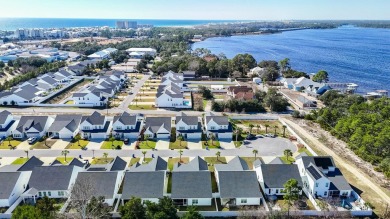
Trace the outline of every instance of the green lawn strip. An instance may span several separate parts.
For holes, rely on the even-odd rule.
[[[186,149],[188,145],[187,142],[188,141],[181,141],[179,146],[179,141],[177,140],[174,142],[170,142],[169,147],[171,149]]]
[[[203,100],[203,109],[205,109],[208,101],[207,100]]]
[[[129,166],[133,166],[135,164],[140,161],[140,158],[132,158],[130,161]]]
[[[202,141],[202,148],[205,149],[207,145],[209,149],[218,149],[220,148],[220,144],[219,141],[215,140],[214,140],[212,145],[211,140],[207,140],[209,141]],[[208,142],[207,144],[205,143]]]
[[[220,158],[214,157],[205,157],[204,159],[209,165],[209,171],[214,172],[214,165],[217,164],[226,164],[227,162],[226,163],[226,158],[224,157],[218,157]]]
[[[8,145],[11,144],[13,148],[15,148],[22,142],[18,140],[11,140],[10,142],[6,140],[5,139],[2,143],[1,145],[0,143],[0,149],[8,149],[12,148]]]
[[[22,165],[27,162],[28,158],[18,158],[10,164],[14,165]]]
[[[180,161],[180,158],[169,158],[168,161],[168,168],[171,172],[173,169],[174,165]],[[188,163],[189,161],[189,157],[182,157],[181,159],[181,163]]]
[[[68,145],[66,148],[67,149],[82,149],[82,147],[84,147],[88,145],[89,141],[85,140],[80,140],[79,142],[75,141],[72,140]]]
[[[92,159],[94,160],[90,163],[93,164],[107,164],[111,162],[114,158],[106,157],[108,158],[98,158]]]
[[[31,148],[34,149],[49,149],[54,145],[56,141],[50,140],[46,140],[46,144],[43,138],[40,139],[40,140],[35,143],[34,144]]]
[[[306,148],[301,148],[297,151],[300,153],[301,153],[305,152],[308,156],[313,156],[311,152]]]
[[[129,109],[132,110],[157,110],[157,108],[156,108],[152,105],[129,105]]]
[[[149,140],[145,141],[141,141],[139,145],[139,149],[154,149],[156,146],[156,141],[152,140]]]
[[[63,164],[67,164],[73,160],[73,157],[66,157],[66,161],[65,162],[65,157],[58,157],[55,159]]]
[[[122,147],[124,143],[125,142],[118,140],[116,140],[112,142],[110,141],[104,141],[100,149],[116,149],[118,145],[119,146],[122,148]]]
[[[69,100],[64,103],[68,105],[73,105],[74,103],[74,101],[73,100]]]
[[[287,157],[285,156],[279,158],[286,164],[290,164],[294,162],[295,160],[293,157],[289,156],[287,161]]]
[[[151,160],[152,162],[153,158],[145,158],[144,160],[143,158],[143,163],[141,164],[148,164]]]

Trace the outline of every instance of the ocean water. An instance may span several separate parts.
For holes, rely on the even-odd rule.
[[[360,28],[349,26],[344,26],[336,29],[314,30],[306,30],[292,31],[268,35],[253,35],[211,38],[201,42],[193,44],[192,49],[205,48],[210,49],[212,53],[217,54],[224,53],[229,59],[240,53],[250,53],[258,60],[281,60],[289,57],[292,68],[309,73],[313,73],[321,70],[325,70],[329,72],[331,82],[352,82],[359,85],[358,92],[363,93],[379,89],[383,89],[390,90],[390,29],[382,29]]]
[[[76,27],[89,27],[104,26],[115,27],[116,21],[121,20],[134,20],[132,19],[80,19],[46,18],[0,18],[0,30],[14,30],[20,28],[53,28]],[[234,22],[234,20],[163,20],[141,19],[133,19],[140,24],[151,24],[157,27],[174,26],[186,26],[199,25],[213,23],[217,23]]]

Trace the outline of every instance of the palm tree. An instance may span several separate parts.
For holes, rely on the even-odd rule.
[[[183,150],[179,150],[179,161],[182,162],[182,160],[181,157],[182,159]]]
[[[249,124],[249,134],[252,134],[252,130],[254,126],[253,124]]]
[[[26,154],[27,159],[29,159],[29,151],[27,150],[24,151]]]
[[[145,141],[147,146],[149,146],[148,143],[149,136],[145,134],[143,136],[143,140]]]
[[[265,124],[266,132],[267,135],[268,131],[268,127],[270,127],[270,125],[269,124]]]
[[[275,136],[278,128],[279,128],[276,124],[274,127],[274,134]]]
[[[12,135],[8,136],[6,139],[9,143],[9,145],[7,146],[12,147],[11,141],[13,140],[13,139]]]
[[[112,133],[110,133],[109,141],[111,142],[111,146],[113,149],[114,145],[115,138]]]
[[[286,157],[287,161],[289,161],[289,157],[293,155],[292,151],[290,149],[286,149],[285,151],[284,149],[284,154]]]
[[[255,161],[256,159],[256,157],[258,153],[258,150],[254,149],[252,152],[255,156]]]
[[[179,141],[179,145],[181,148],[181,144],[184,139],[182,135],[179,135],[177,138],[177,140]]]
[[[235,131],[236,137],[236,143],[238,141],[238,137],[242,132],[242,128],[238,127],[237,127]]]
[[[283,137],[285,137],[285,131],[287,127],[286,125],[281,126],[283,127]]]
[[[260,124],[258,124],[256,125],[257,131],[258,134],[260,131]]]
[[[103,152],[103,157],[104,157],[106,164],[108,162],[108,158],[107,160],[108,156],[108,153],[106,151],[104,154]]]
[[[209,135],[211,142],[212,145],[214,145],[215,135],[212,133],[209,134]]]
[[[144,157],[143,161],[144,160],[145,162],[145,158],[147,151],[142,151],[142,153]]]
[[[69,151],[67,150],[63,150],[61,153],[62,157],[63,155],[65,159],[64,159],[66,163],[67,159],[67,154],[69,154]]]
[[[80,142],[81,138],[80,134],[78,134],[74,137],[74,141],[77,141],[78,143],[79,148],[80,146]]]
[[[216,152],[217,160],[218,162],[219,160],[219,156],[220,158],[221,153],[222,152],[218,151]]]

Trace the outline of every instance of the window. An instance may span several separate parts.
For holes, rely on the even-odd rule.
[[[326,183],[325,187],[329,187],[329,183]]]
[[[327,196],[328,194],[328,192],[326,190],[324,193],[324,196]]]
[[[40,193],[39,191],[38,196],[40,196],[41,198],[42,194],[41,191]]]
[[[182,127],[179,127],[179,130],[184,130],[186,128]]]
[[[197,205],[198,203],[198,199],[193,199],[192,201],[192,205]]]
[[[51,192],[49,190],[48,194],[49,198],[51,196]]]
[[[213,130],[216,128],[213,126],[211,126],[210,129]]]
[[[241,199],[241,204],[246,204],[247,203],[247,199]]]
[[[43,192],[43,196],[47,196],[46,192]]]
[[[58,191],[58,196],[64,196],[64,191]]]
[[[88,126],[84,126],[83,129],[85,130],[89,130],[91,128]]]
[[[122,130],[122,127],[121,126],[117,126],[116,129],[118,130]]]
[[[279,193],[279,189],[276,189],[276,193]]]
[[[319,185],[319,183],[316,183],[316,187],[320,186]]]

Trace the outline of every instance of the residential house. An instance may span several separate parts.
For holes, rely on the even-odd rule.
[[[41,198],[46,196],[50,198],[67,198],[70,196],[70,192],[73,185],[79,172],[83,170],[83,169],[77,166],[69,165],[54,165],[52,166],[37,166],[32,170],[30,179],[28,183],[28,190],[21,196],[25,199],[33,199],[35,203],[37,198]]]
[[[184,80],[188,80],[195,79],[196,77],[196,72],[194,71],[184,71],[183,74],[183,78]]]
[[[242,100],[253,100],[254,94],[253,90],[251,87],[243,86],[230,86],[229,88],[228,86],[227,94],[231,99]]]
[[[126,50],[129,54],[131,58],[140,59],[142,59],[145,55],[149,55],[153,57],[156,56],[157,52],[158,51],[152,48],[130,48]]]
[[[0,112],[0,138],[2,139],[10,135],[13,128],[16,124],[15,122],[16,122],[13,116],[9,111],[5,110]]]
[[[308,107],[317,107],[317,106],[316,102],[309,99],[301,95],[297,95],[299,96],[296,98],[295,102],[299,107],[303,109],[303,108]]]
[[[93,59],[98,60],[109,59],[111,54],[117,52],[118,50],[114,48],[106,48],[108,49],[104,49],[98,52],[92,54],[88,56],[88,59]]]
[[[104,106],[107,104],[107,98],[103,96],[103,93],[99,92],[78,92],[72,94],[72,98],[71,98],[74,102],[74,104],[81,105],[85,104],[86,105],[90,105],[95,107]]]
[[[100,114],[99,112],[95,111],[92,115],[88,116],[83,116],[81,120],[80,127],[80,132],[82,137],[86,139],[105,139],[109,137],[110,131],[109,127],[110,127],[111,122],[107,121],[106,117]]]
[[[101,196],[105,198],[105,203],[113,207],[114,201],[117,197],[118,192],[123,179],[123,173],[115,171],[89,171],[85,172],[79,172],[74,186],[79,186],[82,188],[85,184],[92,188],[91,196],[99,197]]]
[[[0,103],[3,105],[20,105],[24,103],[32,103],[37,102],[40,98],[40,96],[45,92],[32,85],[26,85],[21,87],[11,89],[11,91],[4,91],[0,92]]]
[[[298,165],[299,172],[302,178],[303,184],[303,188],[315,197],[326,197],[330,196],[335,197],[339,196],[342,197],[349,197],[353,191],[351,187],[344,177],[340,170],[336,166],[334,162],[332,157],[328,156],[307,156],[303,155],[298,157],[295,163]]]
[[[31,172],[0,172],[0,208],[3,207],[8,207],[15,203],[15,202],[25,190],[30,177]]]
[[[211,174],[208,169],[207,163],[198,156],[191,161],[187,164],[176,164],[173,170],[172,174],[171,197],[176,205],[181,205],[185,206],[189,205],[200,206],[208,206],[212,205],[212,199]]]
[[[179,86],[172,82],[168,82],[170,83],[166,85],[159,85],[156,96],[156,102],[155,100],[156,107],[165,108],[183,108],[185,105],[184,96]]]
[[[79,128],[82,116],[80,115],[57,115],[54,121],[48,130],[48,136],[50,136],[54,138],[67,139],[71,139],[75,137],[78,133],[79,132]]]
[[[158,156],[148,163],[146,164],[141,164],[137,163],[132,166],[125,174],[123,186],[122,197],[122,202],[128,200],[129,200],[133,197],[139,197],[143,201],[149,201],[157,203],[159,198],[164,198],[164,191],[167,185],[166,174],[167,167],[167,163],[165,160]]]
[[[146,119],[144,129],[145,130],[143,134],[149,137],[150,138],[165,139],[169,139],[171,134],[172,122],[172,118],[170,117],[146,117]]]
[[[179,116],[176,116],[176,137],[181,136],[185,139],[194,140],[200,140],[202,135],[202,127],[200,118],[196,116],[189,116],[182,112]]]
[[[229,121],[227,116],[220,116],[210,112],[205,116],[205,123],[206,134],[209,138],[212,133],[216,138],[221,139],[226,139],[231,140],[233,136],[233,133],[232,126]]]
[[[280,196],[285,194],[284,189],[284,185],[287,181],[291,179],[295,179],[298,181],[298,185],[302,187],[302,181],[299,173],[298,166],[294,164],[264,164],[258,159],[254,164],[254,168],[257,174],[257,178],[264,193],[266,196],[276,195]]]
[[[22,116],[19,121],[17,127],[16,125],[16,129],[12,132],[13,138],[17,139],[21,139],[33,137],[41,138],[42,137],[46,134],[46,132],[53,122],[55,120],[51,117],[47,116]]]
[[[0,172],[31,172],[34,168],[38,166],[42,166],[44,164],[41,160],[34,156],[32,156],[23,164],[18,164],[4,165],[4,166],[0,168]]]
[[[142,124],[143,124],[142,119],[140,115],[131,115],[126,112],[124,112],[120,115],[114,116],[113,123],[112,128],[113,126],[112,134],[116,137],[114,138],[125,139],[125,138],[132,139],[138,139],[140,135]]]

